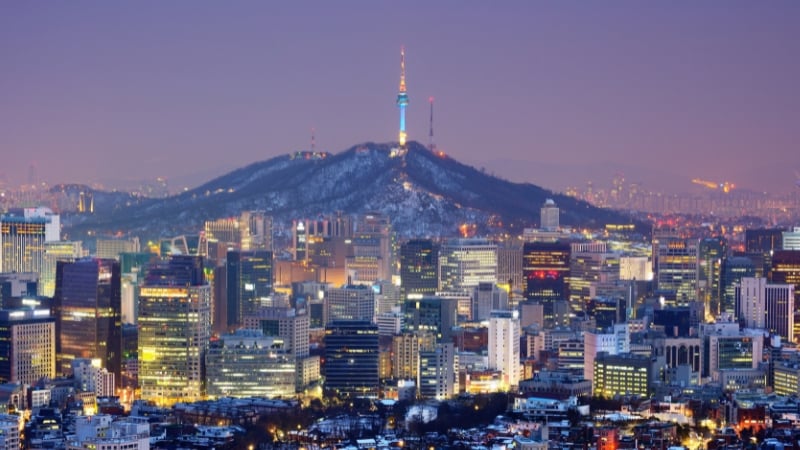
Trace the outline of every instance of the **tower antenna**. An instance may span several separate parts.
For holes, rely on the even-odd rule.
[[[311,152],[315,152],[316,141],[315,138],[315,128],[313,127],[312,126],[310,130],[311,134]]]
[[[430,116],[429,139],[429,151],[435,151],[434,134],[434,98],[432,95],[429,99],[430,105]]]

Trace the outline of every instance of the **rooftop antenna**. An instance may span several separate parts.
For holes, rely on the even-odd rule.
[[[432,95],[429,99],[430,107],[430,117],[429,140],[429,150],[433,152],[435,150],[434,135],[434,130],[433,126],[434,120],[434,98]]]

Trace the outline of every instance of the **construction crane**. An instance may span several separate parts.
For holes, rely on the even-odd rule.
[[[734,183],[726,181],[720,182],[715,182],[696,178],[692,179],[692,183],[700,185],[713,190],[720,190],[725,193],[730,193],[736,187]]]

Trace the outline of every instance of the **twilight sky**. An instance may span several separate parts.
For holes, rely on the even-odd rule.
[[[457,159],[517,181],[527,181],[557,189],[584,184],[589,176],[602,185],[617,171],[650,187],[686,190],[692,177],[731,181],[750,188],[780,192],[794,189],[795,170],[800,170],[800,1],[627,2],[347,1],[314,2],[214,1],[78,2],[0,2],[0,179],[14,185],[27,181],[30,164],[35,163],[37,179],[52,182],[103,182],[110,185],[166,175],[174,184],[195,184],[242,165],[309,147],[311,126],[316,128],[317,148],[337,152],[361,142],[396,140],[398,116],[395,99],[399,74],[399,46],[407,48],[408,136],[427,144],[429,96],[434,96],[436,145]]]

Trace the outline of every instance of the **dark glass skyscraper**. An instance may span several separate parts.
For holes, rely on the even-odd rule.
[[[438,286],[438,247],[429,239],[413,239],[401,245],[400,252],[400,264],[401,292],[404,299],[410,293],[429,295],[435,294]]]
[[[339,321],[332,322],[326,326],[324,339],[325,353],[324,373],[325,379],[325,388],[333,391],[342,396],[361,396],[377,394],[379,385],[379,337],[378,326],[367,321]]]
[[[756,274],[756,267],[751,258],[740,256],[726,258],[723,262],[721,280],[721,299],[720,312],[735,312],[735,289],[734,285],[739,283],[743,277],[754,277]]]
[[[121,320],[121,289],[120,266],[117,261],[109,259],[86,258],[71,262],[58,262],[57,266],[54,302],[55,307],[58,363],[57,371],[66,375],[71,373],[71,362],[76,358],[96,358],[101,360],[103,367],[114,374],[116,386],[121,386],[122,337]]]
[[[241,323],[244,315],[254,313],[263,304],[262,300],[271,295],[273,290],[273,255],[271,251],[259,250],[251,251],[228,251],[227,256],[227,318],[228,326],[231,327]]]
[[[543,304],[545,324],[549,325],[553,323],[555,310],[554,306],[555,302],[569,300],[569,288],[567,280],[570,275],[570,259],[571,249],[570,244],[558,242],[530,242],[523,245],[523,277],[526,284],[525,295],[526,299],[537,301]]]
[[[727,253],[727,243],[725,237],[712,237],[700,240],[698,248],[698,296],[697,300],[702,302],[706,310],[715,316],[719,313],[720,301],[722,296],[721,287],[722,263]]]

